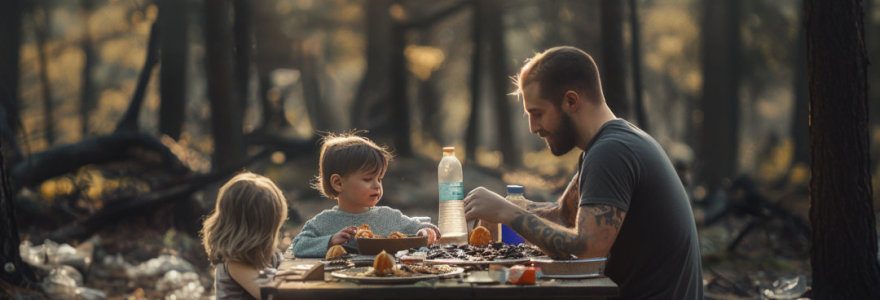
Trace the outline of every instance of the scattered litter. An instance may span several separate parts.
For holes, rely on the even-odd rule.
[[[51,299],[72,299],[76,298],[77,292],[77,286],[82,284],[82,275],[72,267],[64,265],[58,266],[49,271],[49,274],[40,283],[43,290]]]
[[[806,280],[806,276],[791,276],[783,277],[773,282],[771,286],[766,288],[762,288],[762,296],[768,299],[799,299],[808,289]]]
[[[167,254],[163,254],[158,257],[151,259],[132,268],[127,269],[127,272],[130,277],[134,278],[146,276],[159,276],[164,274],[171,270],[175,270],[182,273],[193,272],[196,270],[191,263],[177,256]]]

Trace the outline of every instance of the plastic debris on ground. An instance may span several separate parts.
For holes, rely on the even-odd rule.
[[[788,277],[783,277],[773,282],[771,286],[766,288],[761,288],[762,297],[766,299],[799,299],[808,289],[808,284],[805,276],[792,276]]]
[[[83,243],[82,249],[78,249],[68,244],[59,244],[53,241],[46,239],[42,245],[33,246],[30,241],[23,241],[20,245],[19,250],[23,261],[35,267],[50,269],[52,265],[69,265],[84,270],[90,266],[92,260],[93,250],[92,242]]]
[[[132,268],[127,269],[127,272],[130,277],[134,278],[146,276],[159,276],[173,270],[183,273],[196,271],[193,265],[187,261],[179,257],[168,254],[163,254],[158,257],[151,259]]]
[[[164,274],[164,276],[156,282],[155,290],[166,292],[166,299],[199,299],[205,291],[205,289],[199,280],[199,275],[194,272],[188,272],[182,273],[175,270],[170,270]]]

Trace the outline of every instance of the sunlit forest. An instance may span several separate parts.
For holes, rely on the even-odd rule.
[[[28,286],[0,280],[0,298],[31,299],[184,299],[213,297],[214,272],[198,235],[205,217],[213,208],[219,186],[238,171],[247,170],[270,177],[283,190],[290,208],[280,247],[285,250],[307,219],[336,204],[311,187],[318,172],[319,139],[329,133],[356,132],[390,148],[395,155],[384,181],[385,194],[380,203],[412,215],[438,219],[437,168],[443,146],[453,146],[463,165],[465,192],[481,185],[501,193],[507,184],[524,185],[526,199],[555,202],[576,170],[580,150],[554,157],[543,139],[529,131],[528,119],[512,80],[527,57],[556,45],[571,45],[590,53],[599,65],[606,100],[614,113],[652,135],[667,153],[691,199],[700,239],[706,299],[749,299],[806,294],[815,281],[811,268],[811,173],[810,98],[810,78],[804,1],[788,0],[541,0],[290,0],[222,1],[190,0],[8,0],[0,4],[0,84],[4,202],[4,264],[12,248],[33,271]],[[873,247],[876,259],[880,176],[880,97],[880,0],[861,2],[867,80],[866,143],[858,144],[871,163],[866,166]],[[18,245],[6,245],[12,228]]]

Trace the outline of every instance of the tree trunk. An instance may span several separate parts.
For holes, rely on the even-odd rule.
[[[810,136],[812,173],[810,185],[810,221],[812,229],[810,254],[813,276],[813,299],[880,299],[880,265],[877,258],[877,236],[869,165],[869,148],[867,86],[867,58],[864,35],[864,14],[861,1],[855,0],[821,1],[809,0],[805,2],[806,32],[809,72],[810,118]]]
[[[160,29],[161,59],[159,121],[159,133],[167,135],[177,141],[182,133],[185,117],[187,84],[188,48],[189,17],[187,1],[171,0],[160,0]]]
[[[509,89],[509,73],[507,67],[507,48],[504,42],[503,6],[499,0],[477,0],[486,2],[487,20],[487,35],[490,53],[489,57],[492,87],[492,93],[495,99],[494,106],[496,115],[497,143],[503,158],[503,165],[514,167],[522,164],[521,150],[517,145],[516,139],[513,133],[513,124],[511,119],[510,102],[507,97]]]
[[[598,62],[601,69],[601,77],[605,99],[612,111],[619,117],[626,119],[630,119],[632,115],[626,88],[626,64],[624,58],[623,35],[622,25],[623,15],[623,2],[619,0],[600,0],[601,45],[602,61]]]
[[[31,288],[37,281],[35,276],[29,265],[25,264],[21,259],[19,248],[21,241],[18,232],[18,224],[16,220],[15,209],[15,200],[16,192],[11,184],[8,170],[4,155],[6,144],[0,142],[0,176],[2,176],[2,186],[0,186],[0,214],[3,220],[0,233],[0,260],[3,264],[4,271],[0,272],[0,279],[21,287]]]
[[[237,94],[232,84],[232,43],[230,39],[231,28],[228,20],[230,4],[228,0],[213,0],[204,2],[206,23],[205,30],[206,65],[208,89],[212,115],[211,120],[212,133],[214,140],[214,148],[212,170],[222,170],[232,166],[242,159],[245,153],[242,130],[243,112],[237,101]]]
[[[34,3],[34,9],[32,15],[34,21],[39,65],[39,78],[42,88],[44,134],[47,142],[47,146],[53,145],[55,141],[54,120],[54,106],[52,98],[51,84],[49,80],[46,52],[46,42],[48,38],[50,23],[50,19],[48,16],[48,10],[43,5],[46,3]]]
[[[485,9],[482,1],[477,0],[473,2],[472,32],[473,47],[471,61],[471,72],[470,77],[471,93],[470,114],[466,130],[465,143],[465,153],[466,161],[470,163],[476,162],[476,155],[477,141],[479,130],[480,109],[481,87],[481,71],[483,52],[482,29],[482,23],[485,18]]]
[[[389,85],[391,52],[389,47],[392,43],[391,38],[392,17],[388,14],[392,2],[388,0],[372,0],[364,2],[366,14],[367,45],[366,54],[366,70],[351,105],[350,128],[369,129],[374,127],[371,122],[381,111],[377,111],[377,106],[381,108],[382,104],[390,95]]]
[[[159,25],[157,21],[154,21],[151,28],[144,64],[139,75],[135,90],[128,108],[120,121],[117,125],[116,131],[136,131],[138,128],[138,120],[141,108],[144,101],[147,86],[148,86],[154,66],[158,63],[158,47]]]
[[[277,69],[295,67],[293,59],[297,54],[290,53],[298,51],[300,42],[288,37],[283,33],[281,23],[278,19],[273,2],[260,0],[253,3],[255,15],[260,16],[260,22],[254,23],[255,63],[259,89],[257,93],[262,111],[261,120],[258,131],[269,132],[276,132],[283,128],[289,128],[290,124],[284,114],[283,98],[279,87],[275,86],[270,75]]]
[[[390,76],[391,96],[391,114],[390,118],[393,122],[386,121],[388,126],[382,126],[383,128],[393,126],[391,135],[393,140],[394,148],[396,153],[402,156],[412,156],[411,136],[411,129],[408,99],[407,94],[408,80],[408,71],[406,67],[406,58],[404,53],[406,44],[406,29],[399,24],[395,23],[392,27],[391,34],[391,55],[390,68],[391,72]],[[383,132],[375,132],[381,135]]]
[[[20,156],[15,138],[21,123],[19,116],[19,91],[18,87],[20,78],[19,71],[22,22],[22,0],[7,0],[0,7],[0,41],[5,41],[0,44],[0,89],[0,102],[5,113],[0,116],[0,141],[4,146],[5,153],[2,154],[10,161],[16,161]]]
[[[802,22],[798,22],[798,36],[796,40],[796,44],[791,48],[795,51],[792,70],[794,74],[794,80],[793,84],[794,94],[794,115],[792,118],[793,123],[791,129],[794,145],[793,163],[797,163],[808,164],[810,159],[809,130],[809,102],[807,80],[807,56],[805,32],[803,27]]]
[[[233,28],[235,40],[235,78],[237,90],[239,97],[233,100],[238,102],[242,111],[246,109],[250,92],[250,75],[252,50],[254,46],[253,27],[253,8],[250,0],[233,0],[234,10],[234,23]]]
[[[83,30],[84,34],[81,42],[83,50],[85,56],[83,66],[81,78],[80,117],[81,117],[81,133],[83,138],[87,137],[89,130],[89,116],[91,112],[96,106],[96,101],[94,93],[94,84],[92,78],[92,69],[97,59],[97,55],[92,42],[92,38],[89,31],[91,15],[94,8],[94,0],[82,0],[83,18],[84,28]]]
[[[419,80],[419,84],[417,98],[420,103],[421,128],[420,129],[423,135],[423,140],[428,140],[432,139],[441,145],[445,145],[442,122],[440,118],[441,113],[440,108],[440,100],[437,91],[437,82],[429,77],[424,80]],[[420,43],[425,45],[430,44],[433,39],[433,30],[428,27],[420,36]],[[438,78],[437,73],[439,71],[432,73],[433,78]]]
[[[335,117],[329,113],[322,96],[320,81],[318,76],[321,68],[317,66],[320,61],[319,54],[305,47],[301,48],[299,61],[303,98],[309,117],[313,131],[324,132],[336,130],[338,122]]]
[[[641,64],[640,39],[640,26],[638,14],[637,0],[629,0],[631,36],[631,57],[633,85],[633,101],[636,120],[639,127],[644,131],[649,133],[649,128],[642,96]]]
[[[702,43],[703,72],[702,103],[703,123],[700,150],[703,158],[702,165],[703,177],[710,193],[721,186],[722,180],[737,173],[739,118],[739,65],[741,61],[740,52],[740,27],[739,23],[741,1],[706,0],[704,4]]]

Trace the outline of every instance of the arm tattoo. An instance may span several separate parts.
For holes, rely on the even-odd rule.
[[[560,200],[562,203],[562,208],[560,212],[560,219],[563,220],[566,227],[574,227],[577,216],[577,213],[580,200],[579,177],[577,176],[572,179],[563,196]]]
[[[595,217],[596,227],[600,227],[602,224],[614,227],[615,230],[619,231],[623,218],[623,210],[617,207],[605,205],[585,205],[583,209]]]
[[[575,176],[557,202],[528,202],[526,210],[538,216],[569,228],[574,227],[579,201],[579,191],[577,178]]]
[[[578,241],[578,235],[572,233],[557,225],[555,226],[531,214],[521,214],[514,219],[510,224],[511,228],[515,230],[541,249],[549,256],[555,258],[570,258],[570,254],[586,252],[587,248],[587,241]]]
[[[536,202],[528,201],[527,204],[526,210],[536,215],[557,223],[561,222],[558,217],[559,215],[559,203],[555,202]]]
[[[537,246],[549,256],[555,258],[569,258],[573,255],[580,257],[592,251],[591,255],[605,255],[615,240],[626,213],[621,209],[611,205],[583,205],[577,219],[579,225],[575,228],[566,228],[562,226],[540,218],[532,214],[522,214],[514,218],[509,224],[512,229],[521,234],[524,238]]]

